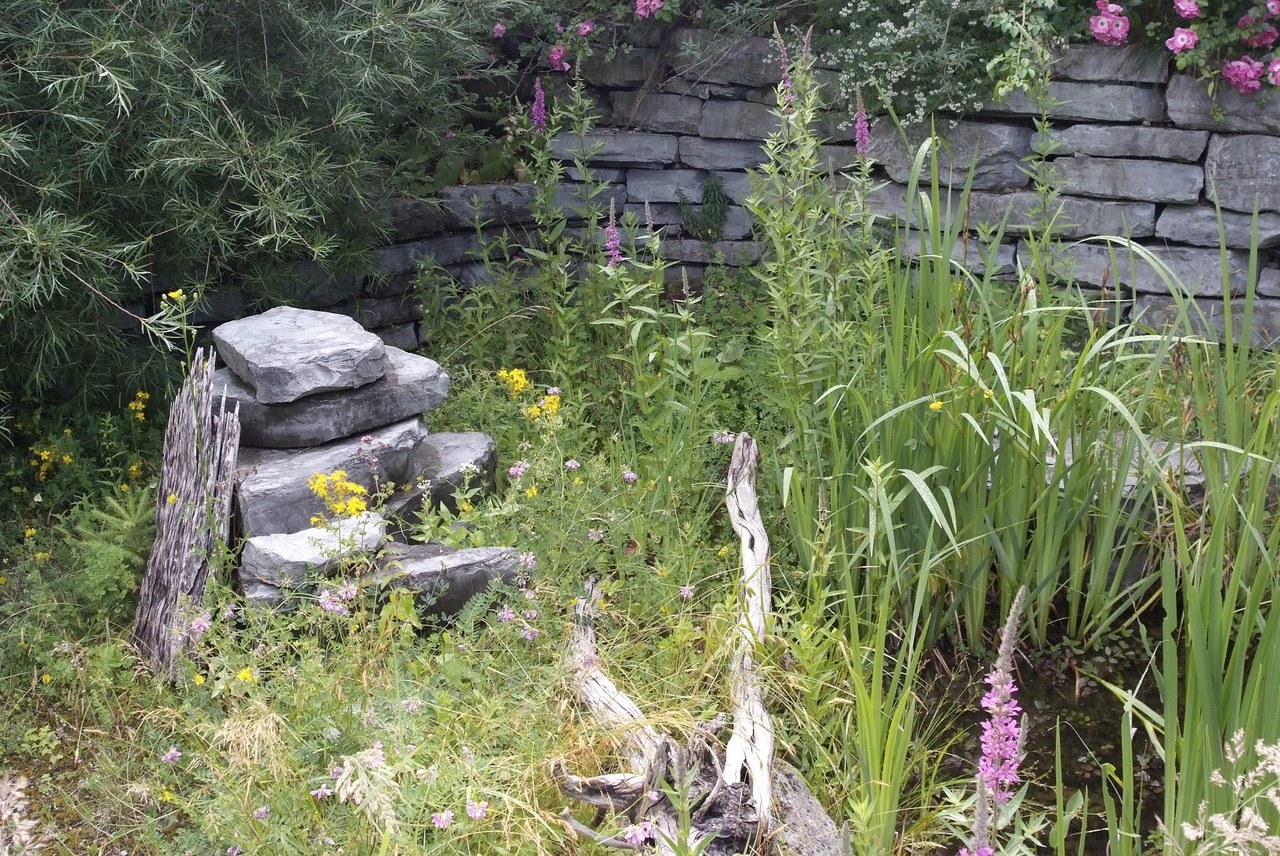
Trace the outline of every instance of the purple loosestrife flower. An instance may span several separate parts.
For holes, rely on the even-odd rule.
[[[547,123],[547,118],[545,98],[545,94],[540,79],[535,80],[534,91],[534,100],[531,109],[531,123],[534,128],[539,131],[545,131]]]
[[[612,268],[624,261],[621,246],[622,241],[621,234],[616,224],[616,200],[610,199],[610,210],[608,223],[605,229],[605,250],[608,257],[606,268]]]
[[[857,155],[864,158],[868,156],[870,145],[870,133],[868,116],[865,108],[860,104],[857,109],[854,120],[855,140],[855,147]]]

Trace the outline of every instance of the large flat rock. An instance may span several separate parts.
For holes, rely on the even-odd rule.
[[[1091,157],[1067,157],[1053,160],[1052,167],[1060,177],[1063,191],[1072,194],[1095,197],[1151,202],[1193,203],[1198,201],[1204,182],[1204,172],[1199,165],[1170,163],[1165,161]]]
[[[1166,120],[1165,98],[1161,89],[1149,86],[1137,86],[1056,80],[1049,84],[1050,105],[1047,109],[1049,118],[1077,121],[1131,122],[1161,122]],[[1009,94],[1003,101],[990,103],[983,107],[984,114],[1006,113],[1025,116],[1040,116],[1043,106],[1034,98],[1021,91],[1016,91]]]
[[[1032,135],[1032,147],[1038,147],[1045,143],[1052,143],[1054,156],[1078,154],[1108,157],[1123,157],[1195,162],[1204,154],[1209,136],[1208,131],[1152,127],[1087,124],[1077,124]]]
[[[1242,135],[1229,135],[1215,134],[1210,142],[1204,170],[1207,196],[1225,208],[1251,213],[1256,205],[1263,211],[1280,212],[1280,137],[1260,134]]]
[[[389,510],[405,518],[417,512],[426,502],[455,508],[454,495],[459,488],[473,487],[485,494],[493,489],[496,466],[496,441],[488,435],[475,432],[441,432],[427,435],[417,445],[407,464],[409,476],[397,482],[404,484],[405,490],[397,490],[387,503]]]
[[[1094,287],[1106,286],[1115,289],[1117,282],[1139,293],[1170,295],[1170,284],[1137,252],[1132,253],[1122,245],[1110,247],[1100,243],[1064,244],[1050,253],[1050,269],[1059,278]],[[1162,247],[1152,246],[1145,249],[1166,265],[1176,277],[1175,289],[1180,285],[1183,293],[1200,297],[1221,295],[1223,290],[1222,263],[1217,249],[1173,246]],[[1248,254],[1237,250],[1226,250],[1229,293],[1238,294],[1245,292]]]
[[[336,390],[357,388],[381,378],[387,370],[386,347],[380,339],[346,316],[281,306],[256,316],[225,323],[212,332],[220,359],[254,392],[255,399],[262,404],[288,403],[310,395]]]
[[[1178,205],[1165,205],[1156,224],[1156,236],[1177,242],[1199,246],[1216,247],[1220,245],[1219,222],[1222,227],[1222,236],[1227,247],[1247,249],[1254,238],[1253,215],[1224,209],[1219,212],[1209,205],[1182,206]],[[1280,214],[1260,212],[1257,222],[1257,241],[1260,248],[1280,247]]]
[[[1170,79],[1166,94],[1170,119],[1179,127],[1267,134],[1280,134],[1280,98],[1261,98],[1256,94],[1243,94],[1227,86],[1218,86],[1214,95],[1210,96],[1206,83],[1188,74],[1176,74]]]
[[[412,591],[433,614],[455,615],[471,598],[484,591],[495,581],[515,583],[519,569],[517,549],[508,547],[492,547],[453,549],[433,544],[407,545],[391,543],[378,559],[378,568],[373,575],[373,580],[380,584]]]
[[[214,376],[214,390],[226,390],[228,408],[236,404],[240,406],[241,440],[243,445],[276,449],[291,449],[318,446],[335,439],[349,437],[398,422],[436,408],[444,401],[449,389],[449,377],[435,361],[388,346],[388,370],[381,379],[354,390],[323,393],[285,404],[260,404],[252,391],[227,369],[220,369]]]
[[[366,438],[349,438],[302,450],[241,449],[237,467],[236,513],[240,531],[249,536],[295,533],[312,527],[311,517],[326,514],[323,502],[309,490],[308,482],[315,473],[329,474],[342,469],[349,480],[365,487],[372,493],[378,484],[389,481],[404,485],[410,481],[412,459],[427,432],[419,417],[414,417],[369,433]],[[374,464],[379,472],[375,479]]]
[[[378,550],[386,538],[386,525],[381,515],[370,511],[357,516],[335,520],[330,526],[306,529],[295,533],[258,536],[247,539],[241,552],[239,576],[242,587],[258,584],[279,588],[299,589],[330,573],[351,556]]]
[[[582,159],[592,163],[649,166],[674,163],[678,150],[678,138],[663,134],[620,131],[596,130],[581,137],[565,133],[559,134],[551,140],[551,153],[557,157],[566,160]]]
[[[947,185],[962,186],[973,169],[972,189],[1005,190],[1025,187],[1030,179],[1021,167],[1021,160],[1030,153],[1031,129],[1009,124],[961,121],[941,134],[944,139],[937,151],[940,182]],[[870,157],[882,166],[894,181],[907,183],[921,139],[904,140],[887,120],[880,120],[875,123],[871,134]]]

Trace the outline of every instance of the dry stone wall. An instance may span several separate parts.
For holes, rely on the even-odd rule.
[[[1005,224],[1002,242],[993,252],[981,253],[975,240],[965,243],[966,262],[1009,277],[1029,255],[1025,241],[1028,226],[1044,216],[1026,171],[1027,159],[1043,148],[1062,188],[1052,215],[1063,244],[1053,258],[1058,273],[1121,303],[1122,309],[1157,321],[1175,308],[1166,283],[1155,270],[1118,246],[1087,239],[1102,235],[1130,236],[1171,267],[1200,305],[1210,326],[1222,324],[1222,291],[1241,296],[1248,286],[1251,213],[1259,207],[1254,339],[1280,342],[1280,103],[1223,91],[1212,102],[1202,82],[1171,73],[1167,53],[1085,45],[1068,48],[1055,64],[1046,132],[1035,129],[1041,107],[1020,93],[946,128],[941,178],[958,189],[974,165],[972,189],[964,215],[972,228]],[[580,69],[603,119],[586,140],[559,138],[552,145],[562,159],[587,158],[593,179],[608,184],[597,202],[643,218],[646,204],[655,224],[667,228],[661,251],[697,277],[707,264],[744,265],[762,254],[744,204],[750,191],[748,171],[763,160],[762,142],[777,125],[771,109],[781,70],[776,48],[763,38],[721,44],[708,32],[688,31],[637,43],[611,61],[587,57]],[[466,284],[485,281],[485,269],[475,258],[477,216],[485,238],[530,227],[534,187],[516,183],[455,188],[441,194],[437,204],[405,199],[386,208],[395,242],[376,253],[381,279],[329,278],[314,270],[313,306],[353,316],[392,346],[410,349],[420,344],[418,306],[410,288],[421,263],[429,258]],[[884,182],[869,201],[875,214],[903,220],[912,150],[885,121],[872,126],[873,174]],[[711,242],[695,239],[680,221],[680,195],[697,205],[710,172],[719,175],[729,202],[721,235]],[[853,132],[832,119],[818,130],[830,141],[822,153],[832,173],[854,162]],[[571,167],[560,199],[578,207],[584,176]],[[835,71],[818,69],[820,84],[835,87]],[[546,81],[551,92],[568,82],[555,75]],[[698,61],[685,60],[687,41],[697,48]],[[1219,213],[1219,205],[1226,249],[1219,251]]]

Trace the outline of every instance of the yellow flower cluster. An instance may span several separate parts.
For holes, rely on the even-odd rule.
[[[367,511],[367,488],[348,479],[344,470],[338,470],[330,474],[317,473],[312,475],[308,483],[309,489],[324,502],[328,511],[334,514],[346,516],[355,516]]]
[[[558,413],[560,406],[560,395],[547,395],[542,398],[535,404],[525,408],[524,412],[526,416],[532,420],[536,420],[540,418],[553,416]]]
[[[52,446],[44,448],[37,445],[29,448],[33,456],[28,463],[37,470],[36,476],[39,481],[46,481],[51,474],[60,458],[56,447]],[[70,455],[61,455],[61,461],[65,464],[69,464],[72,459]]]
[[[178,289],[164,294],[164,297],[180,304],[185,302],[187,298],[186,295],[182,289]]]
[[[129,465],[127,472],[130,479],[137,480],[143,473],[143,464],[140,462],[134,462]]]
[[[504,369],[497,372],[497,378],[507,386],[511,398],[516,398],[528,390],[532,389],[532,385],[528,379],[525,370],[517,368],[508,370]]]
[[[140,422],[145,421],[145,410],[150,397],[149,393],[139,390],[135,395],[134,399],[127,405],[128,409],[133,413],[135,419]]]

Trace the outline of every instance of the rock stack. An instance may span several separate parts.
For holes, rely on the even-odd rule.
[[[269,606],[311,589],[356,551],[376,556],[375,579],[415,590],[441,611],[452,611],[495,578],[513,579],[517,563],[516,551],[507,547],[451,551],[438,545],[397,544],[385,550],[389,520],[376,510],[337,518],[317,527],[318,518],[336,518],[309,485],[313,477],[343,471],[346,480],[365,488],[368,497],[382,497],[385,513],[402,519],[428,503],[447,503],[462,485],[490,489],[496,463],[494,439],[480,433],[428,433],[420,415],[441,405],[449,391],[449,377],[435,361],[391,347],[344,315],[283,307],[221,325],[212,332],[217,351],[226,367],[215,373],[214,390],[225,390],[228,409],[239,403],[242,430],[235,501],[236,525],[245,540],[237,582],[249,599]]]

